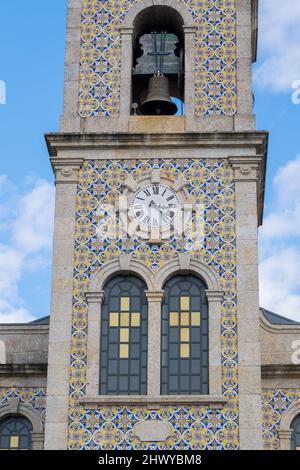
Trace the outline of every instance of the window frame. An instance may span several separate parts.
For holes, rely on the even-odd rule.
[[[209,364],[208,351],[209,339],[208,306],[205,283],[198,276],[178,274],[168,280],[164,287],[165,295],[162,305],[161,364],[161,391],[162,395],[209,395]],[[189,341],[182,344],[189,344],[189,357],[185,358],[181,357],[181,346],[182,342],[180,336],[183,330],[185,331],[184,325],[181,325],[181,315],[183,315],[183,310],[187,310],[188,316],[186,324],[189,332]],[[200,325],[192,325],[192,311],[199,312],[200,318]],[[178,325],[171,325],[171,311],[178,314]],[[193,389],[192,381],[193,377],[200,377],[199,390]],[[182,297],[189,297],[189,305],[184,308],[180,305]],[[196,374],[192,372],[194,362],[199,363],[200,369],[200,373]],[[170,389],[172,380],[177,380],[177,390]],[[189,384],[188,387],[182,385],[183,377],[188,377]],[[177,373],[171,371],[171,366],[177,362],[178,369]],[[197,296],[190,295],[192,289],[197,291]],[[199,351],[193,353],[193,349],[199,349]],[[184,373],[184,368],[188,368],[188,372]],[[186,391],[181,391],[182,387]]]
[[[107,282],[104,291],[104,300],[102,308],[99,371],[100,375],[99,382],[99,395],[147,395],[147,363],[148,341],[148,306],[145,293],[147,289],[146,284],[139,278],[133,275],[121,275],[115,276]],[[139,314],[139,326],[134,327],[133,323],[134,313]],[[122,347],[127,347],[128,351],[128,358],[121,357]],[[122,317],[128,317],[128,326],[123,328],[121,324],[122,322]],[[122,309],[122,299],[129,298],[128,306]],[[114,376],[116,384],[114,393],[111,390],[110,381],[114,380]],[[110,373],[112,363],[118,368],[116,373]],[[138,370],[136,374],[132,369],[137,360],[139,362],[138,366]],[[124,385],[122,390],[122,379],[127,379],[128,376],[128,388]],[[134,347],[140,349],[136,357],[132,357]],[[116,324],[112,326],[110,316],[113,314],[116,319]],[[128,335],[126,342],[122,334],[125,330]],[[138,386],[134,386],[135,379],[139,381]],[[135,340],[131,338],[137,336]]]
[[[216,273],[202,261],[191,258],[187,253],[178,256],[161,268],[158,273],[153,273],[144,262],[128,255],[121,255],[117,258],[106,263],[95,275],[85,296],[88,304],[87,376],[86,394],[79,402],[89,410],[101,406],[144,405],[154,409],[161,405],[183,404],[190,405],[206,405],[214,409],[221,409],[229,399],[223,395],[222,382],[221,333],[221,304],[223,296]],[[162,287],[169,278],[177,274],[189,274],[199,276],[208,286],[206,293],[208,303],[209,319],[209,395],[175,395],[171,396],[161,395],[160,387],[161,379],[161,364],[159,359],[161,348],[161,308],[163,297]],[[146,294],[148,301],[148,374],[147,395],[141,396],[99,395],[99,368],[101,324],[101,312],[104,295],[103,287],[110,277],[125,273],[135,275],[143,279],[147,286]]]
[[[32,436],[33,428],[32,424],[29,419],[21,415],[14,414],[16,415],[9,415],[5,417],[0,420],[0,450],[32,450],[33,446],[33,441]],[[10,445],[9,447],[2,447],[2,440],[7,438],[9,443],[12,437],[18,437],[18,444],[15,448]],[[18,425],[22,426],[22,429],[16,430],[18,429],[10,430],[9,427],[12,426],[17,429]],[[27,438],[28,446],[21,442]],[[5,428],[7,428],[6,435],[3,435]]]

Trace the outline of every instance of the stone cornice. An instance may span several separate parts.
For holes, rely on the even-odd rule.
[[[47,369],[48,365],[46,363],[36,364],[21,364],[11,363],[9,364],[1,364],[0,367],[0,377],[4,375],[9,376],[23,376],[42,375],[46,375],[47,373]]]
[[[299,379],[300,377],[300,369],[299,365],[289,364],[271,364],[267,365],[262,365],[261,368],[261,374],[262,378],[268,378],[266,379],[274,378],[272,379],[283,378],[295,378]]]
[[[72,150],[94,150],[124,148],[154,148],[185,148],[196,147],[200,149],[205,148],[213,148],[228,147],[245,148],[250,146],[254,146],[258,155],[266,154],[268,142],[268,133],[263,131],[254,131],[252,132],[207,132],[203,133],[193,132],[165,134],[123,133],[52,133],[45,136],[50,156],[55,158],[59,151]]]

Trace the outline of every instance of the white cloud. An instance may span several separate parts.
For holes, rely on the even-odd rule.
[[[300,189],[299,185],[300,155],[278,170],[273,182],[274,188],[274,195],[271,209],[260,232],[261,263],[260,268],[260,301],[262,306],[283,315],[300,321],[300,246],[299,242],[300,232]]]
[[[293,82],[300,79],[300,4],[299,0],[262,0],[261,2],[259,32],[260,32],[259,51],[260,63],[256,69],[254,75],[254,79],[261,87],[270,89],[275,92],[290,90]]]
[[[0,185],[6,190],[2,192],[3,199],[2,208],[0,215],[0,228],[5,237],[0,247],[0,323],[21,323],[33,320],[34,316],[28,309],[19,293],[21,283],[30,272],[39,270],[49,265],[52,242],[52,235],[54,211],[54,187],[49,182],[42,180],[36,181],[31,189],[26,194],[20,194],[15,186],[4,176],[0,176]]]

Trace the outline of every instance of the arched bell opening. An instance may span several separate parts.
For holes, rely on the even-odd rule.
[[[132,114],[143,115],[178,115],[183,114],[184,106],[184,47],[183,18],[176,10],[168,6],[152,6],[139,13],[134,22],[133,66],[132,77]]]

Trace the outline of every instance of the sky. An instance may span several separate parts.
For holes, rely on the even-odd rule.
[[[1,0],[0,15],[0,323],[25,322],[48,315],[50,310],[51,262],[54,207],[54,193],[53,176],[44,139],[44,133],[58,131],[60,114],[62,110],[66,12],[66,0],[52,0],[48,2],[37,0],[17,1]],[[260,230],[260,302],[262,306],[282,315],[300,321],[300,145],[299,141],[300,107],[300,0],[260,0],[259,42],[258,61],[254,68],[255,110],[258,130],[268,130],[270,134],[264,225]]]

